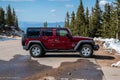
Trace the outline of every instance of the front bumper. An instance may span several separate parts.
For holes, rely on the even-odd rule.
[[[96,51],[99,50],[99,45],[94,45],[93,49]]]

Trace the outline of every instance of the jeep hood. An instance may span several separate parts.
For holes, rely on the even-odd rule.
[[[88,37],[76,36],[74,36],[73,39],[78,42],[78,41],[83,40],[94,40],[92,38]]]

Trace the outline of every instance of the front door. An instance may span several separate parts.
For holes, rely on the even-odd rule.
[[[67,37],[68,31],[65,29],[57,29],[56,32],[55,45],[56,48],[62,50],[68,50],[73,48],[73,45],[72,38]]]

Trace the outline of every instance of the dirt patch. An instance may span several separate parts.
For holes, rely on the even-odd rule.
[[[27,78],[24,80],[33,80],[42,79],[42,78],[47,76],[51,76],[55,77],[55,80],[61,80],[61,78],[66,78],[70,80],[77,79],[92,80],[102,80],[103,78],[103,74],[99,66],[95,64],[94,63],[89,61],[90,60],[84,59],[79,59],[78,61],[74,62],[66,62],[62,63],[60,67],[55,69],[47,70],[43,72],[37,74]]]
[[[111,65],[112,64],[117,62],[120,61],[120,56],[119,54],[118,56],[116,51],[112,49],[111,51],[107,51],[103,46],[103,42],[97,41],[96,42],[98,45],[99,43],[100,49],[99,50],[95,52],[95,57],[98,64],[103,67],[108,66],[110,67]]]

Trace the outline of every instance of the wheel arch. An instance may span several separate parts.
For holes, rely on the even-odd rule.
[[[43,50],[46,50],[45,46],[40,42],[42,41],[32,40],[34,41],[29,41],[28,45],[28,49],[30,49],[31,46],[35,44],[40,45]]]
[[[75,48],[73,49],[78,51],[82,46],[86,44],[91,45],[92,49],[93,48],[94,42],[93,40],[81,40],[83,41],[79,41],[75,47]]]

